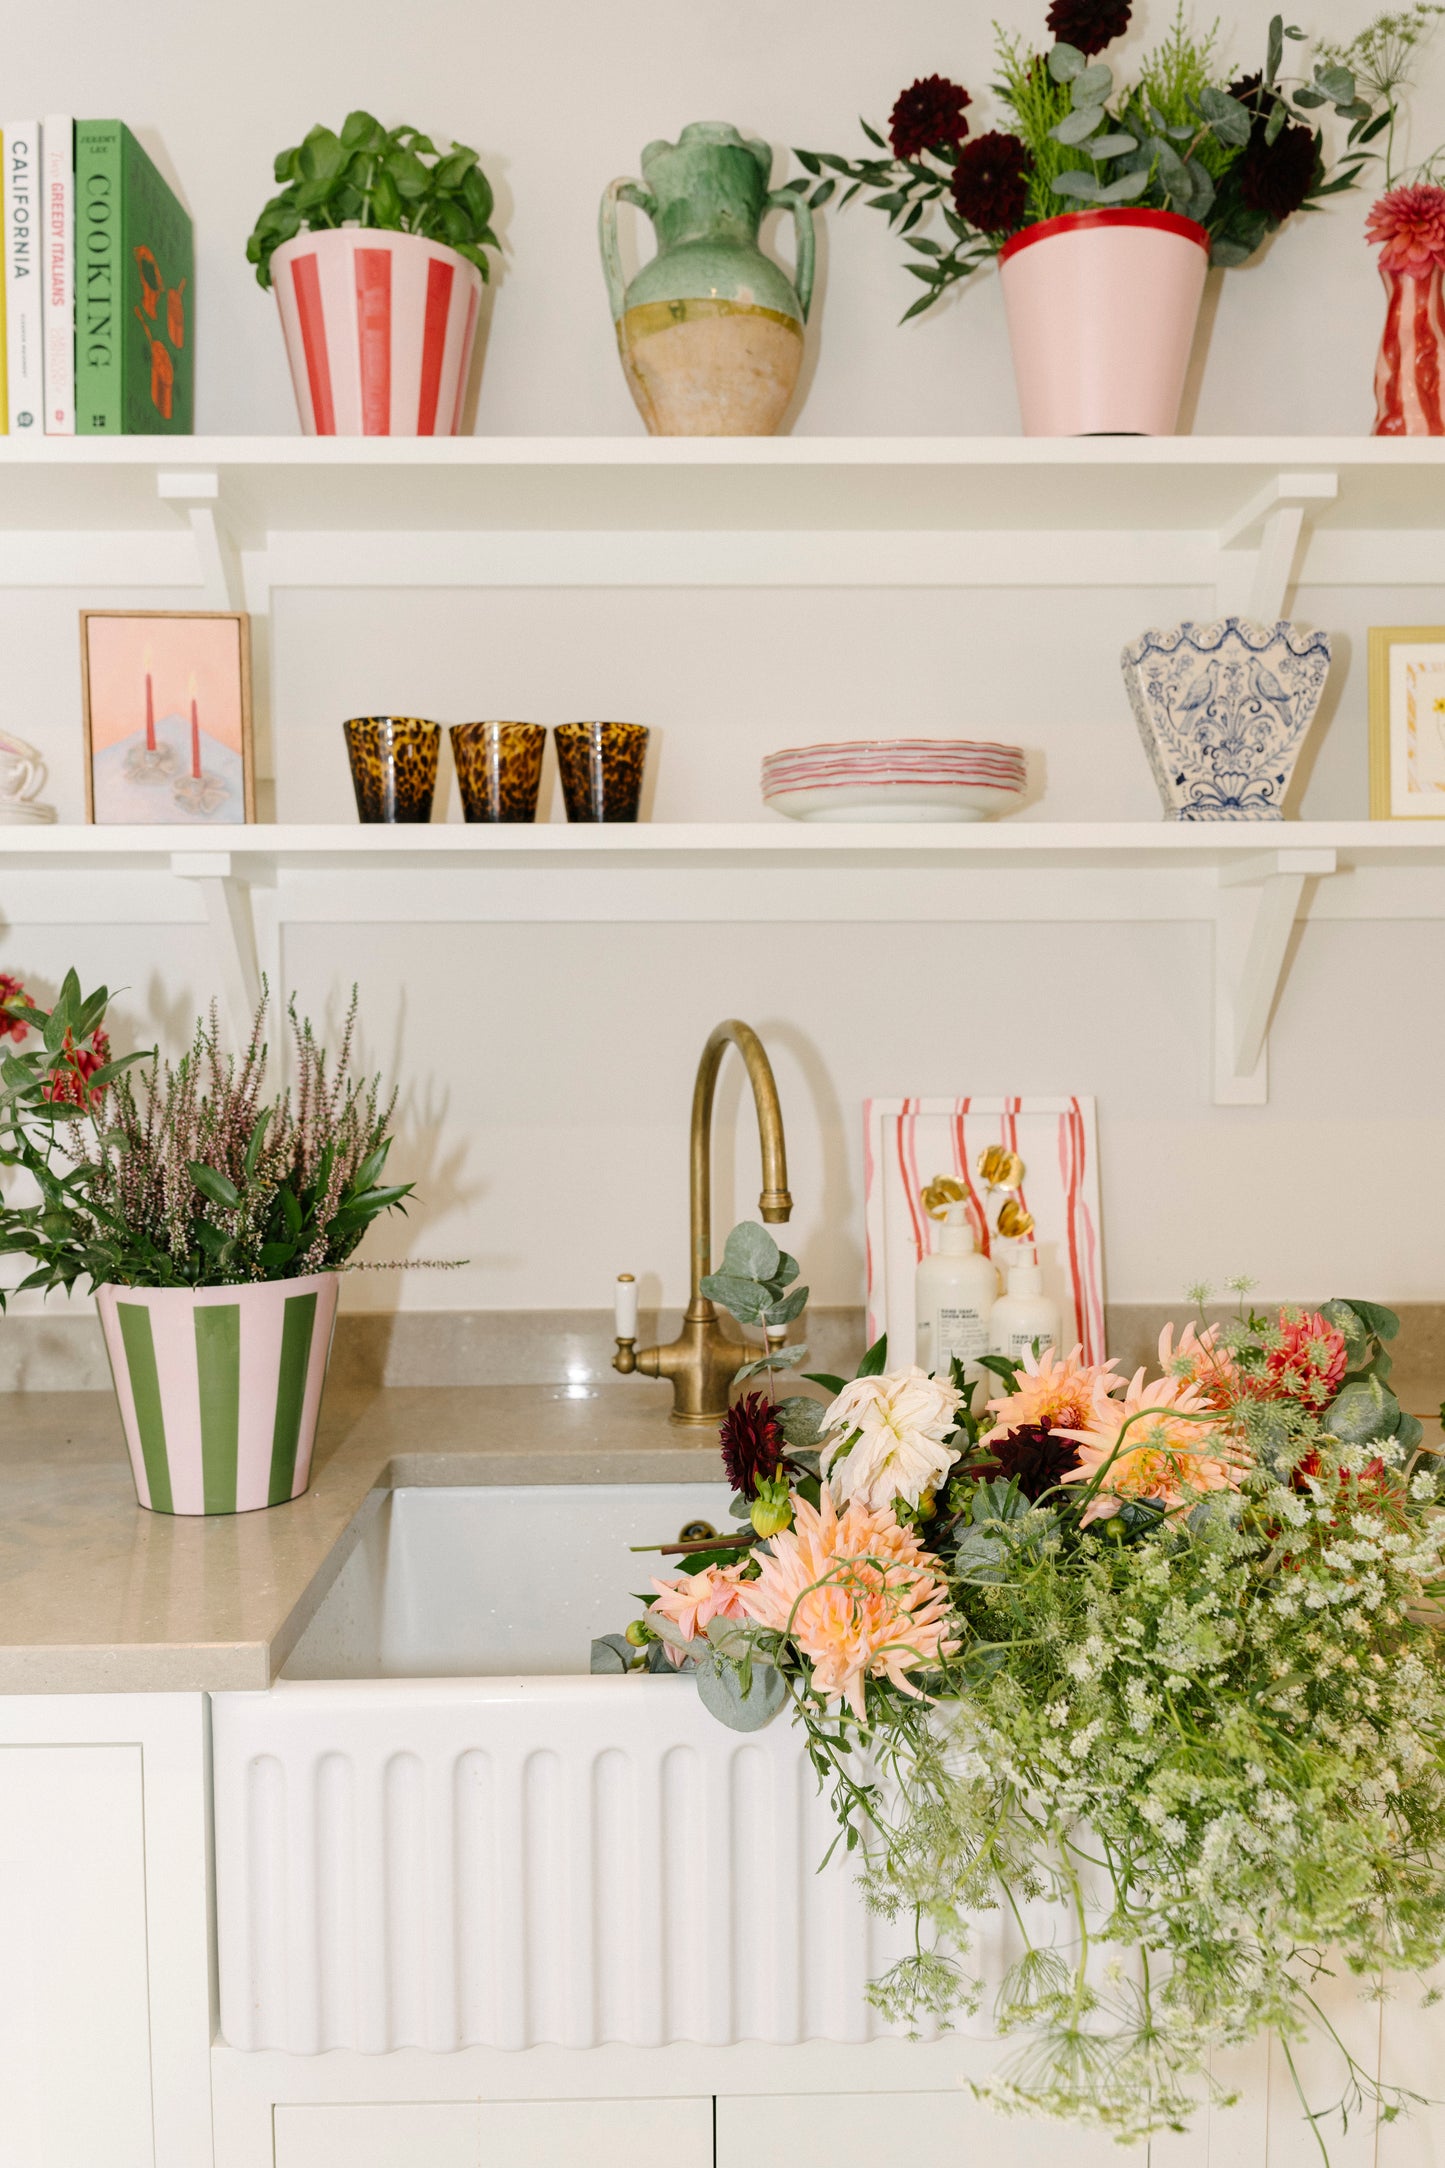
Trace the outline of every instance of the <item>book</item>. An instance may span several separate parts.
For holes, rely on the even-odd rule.
[[[194,256],[191,220],[129,128],[119,120],[82,121],[75,131],[76,201],[75,404],[77,432],[103,434],[190,433],[194,423]]]
[[[0,124],[0,433],[9,433],[8,375],[7,352],[5,329],[6,314],[5,245],[5,231],[3,219],[3,191],[4,127]]]
[[[0,205],[3,233],[8,425],[11,434],[36,436],[43,433],[42,308],[43,277],[40,208],[40,130],[37,121],[12,121],[3,123],[3,200]]]
[[[70,117],[48,116],[42,123],[43,226],[44,246],[43,361],[46,434],[69,435],[74,433],[74,123]]]

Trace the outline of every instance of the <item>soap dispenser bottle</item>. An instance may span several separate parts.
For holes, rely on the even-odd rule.
[[[917,1360],[920,1368],[947,1379],[953,1358],[972,1366],[988,1351],[989,1323],[998,1292],[997,1274],[991,1261],[978,1253],[964,1202],[945,1206],[937,1249],[919,1263],[916,1280]]]
[[[1057,1305],[1044,1293],[1043,1274],[1035,1253],[1030,1253],[1025,1260],[1011,1265],[1007,1275],[1007,1292],[995,1304],[990,1325],[989,1351],[1020,1361],[1037,1346],[1041,1353],[1048,1348],[1060,1349],[1060,1313]]]

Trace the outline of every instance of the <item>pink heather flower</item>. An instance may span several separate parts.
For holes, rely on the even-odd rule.
[[[1173,1510],[1191,1507],[1203,1493],[1238,1488],[1244,1460],[1238,1442],[1219,1424],[1177,1418],[1212,1412],[1205,1393],[1185,1379],[1167,1376],[1145,1384],[1142,1367],[1128,1384],[1122,1401],[1100,1398],[1089,1425],[1069,1432],[1078,1448],[1081,1465],[1060,1477],[1063,1483],[1090,1483],[1100,1477],[1100,1489],[1084,1512],[1084,1524],[1116,1514],[1125,1500],[1149,1500]]]
[[[828,1703],[844,1699],[860,1722],[866,1721],[865,1678],[886,1678],[905,1693],[918,1694],[906,1674],[917,1665],[935,1665],[958,1648],[957,1639],[946,1639],[949,1593],[936,1559],[923,1549],[912,1529],[900,1528],[890,1511],[875,1512],[855,1499],[840,1517],[826,1487],[816,1510],[794,1493],[794,1528],[771,1539],[770,1552],[755,1552],[761,1576],[739,1586],[743,1612],[757,1624],[790,1637],[812,1669],[812,1686]]]
[[[1317,1314],[1287,1307],[1280,1311],[1277,1342],[1265,1354],[1265,1397],[1290,1399],[1318,1412],[1334,1400],[1345,1375],[1347,1354],[1344,1336]]]
[[[1082,1346],[1077,1344],[1062,1361],[1052,1349],[1043,1349],[1037,1357],[1027,1351],[1013,1391],[987,1402],[987,1408],[998,1420],[982,1441],[985,1445],[1023,1427],[1037,1426],[1070,1433],[1091,1421],[1098,1402],[1107,1400],[1124,1381],[1115,1374],[1114,1358],[1103,1364],[1084,1364]]]
[[[1381,244],[1381,271],[1423,278],[1433,269],[1445,268],[1445,188],[1432,183],[1399,186],[1377,200],[1366,218],[1365,235],[1369,242]]]
[[[659,1613],[678,1627],[688,1641],[703,1641],[709,1621],[718,1617],[739,1619],[745,1616],[739,1599],[738,1568],[710,1566],[697,1573],[670,1580],[653,1578],[652,1587],[659,1592],[648,1611]],[[669,1642],[668,1653],[675,1665],[681,1663],[684,1653]]]
[[[1231,1351],[1219,1347],[1220,1326],[1211,1324],[1201,1335],[1190,1320],[1183,1327],[1177,1348],[1173,1344],[1174,1325],[1167,1324],[1161,1334],[1158,1346],[1158,1358],[1161,1371],[1167,1376],[1180,1377],[1198,1390],[1208,1405],[1222,1409],[1230,1405],[1240,1391],[1239,1373]]]

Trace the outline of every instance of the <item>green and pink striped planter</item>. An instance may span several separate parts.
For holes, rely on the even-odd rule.
[[[339,1275],[323,1273],[290,1280],[193,1290],[99,1287],[97,1302],[141,1507],[178,1515],[231,1514],[279,1504],[303,1494],[309,1481],[311,1457],[338,1302]]]

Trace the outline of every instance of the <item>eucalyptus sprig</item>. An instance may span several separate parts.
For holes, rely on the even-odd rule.
[[[283,188],[265,204],[246,246],[261,287],[271,286],[271,259],[275,249],[304,230],[333,229],[348,225],[419,235],[446,244],[489,278],[487,249],[501,246],[491,224],[495,197],[474,149],[455,142],[443,153],[427,134],[405,124],[387,131],[370,113],[358,109],[347,116],[339,133],[318,123],[299,145],[277,154],[273,175]]]

